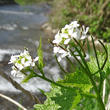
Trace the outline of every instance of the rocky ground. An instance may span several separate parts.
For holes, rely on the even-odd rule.
[[[11,98],[20,103],[22,104],[20,105],[22,105],[26,108],[28,109],[26,110],[33,110],[33,105],[36,103],[29,98],[29,97],[22,93],[18,93],[6,92],[1,91],[0,93],[1,93]],[[19,110],[19,107],[17,106],[11,102],[1,97],[0,98],[0,110]],[[36,94],[36,95],[40,100],[42,104],[46,99],[46,97],[44,95],[40,94]]]

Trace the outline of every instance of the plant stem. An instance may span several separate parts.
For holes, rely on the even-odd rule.
[[[44,78],[45,76],[45,75],[42,68],[39,67],[37,63],[35,63],[35,64],[43,76]],[[30,68],[30,70],[31,70],[31,69]],[[33,71],[32,70],[32,72],[33,72]]]
[[[75,65],[72,63],[70,59],[66,56],[67,59],[73,67],[75,69],[76,69]]]
[[[56,60],[58,65],[62,71],[66,74],[68,73],[61,67],[61,66],[57,59],[56,55],[55,54],[55,58]]]
[[[85,93],[81,92],[80,94],[84,96],[93,98],[97,99],[97,96],[93,94],[89,93]]]
[[[106,84],[106,78],[103,83],[103,98],[102,96],[103,104],[105,100],[105,96]]]
[[[77,61],[86,73],[90,80],[94,88],[95,92],[97,96],[97,100],[100,106],[101,110],[105,110],[105,108],[104,103],[103,103],[99,92],[97,88],[96,83],[95,83],[91,73],[87,65],[87,64],[83,58],[84,57],[81,57],[84,62],[84,65],[86,63],[85,67],[86,65],[87,67],[87,69],[85,68],[75,55],[71,50],[70,51],[73,56]],[[82,55],[81,54],[81,56],[82,56]]]
[[[99,90],[100,93],[101,91],[101,89],[103,84],[102,77],[101,70],[98,59],[96,49],[93,39],[93,37],[91,35],[93,46],[94,50],[97,63],[99,71],[100,77]]]
[[[103,68],[104,68],[106,63],[108,59],[108,52],[106,48],[103,43],[99,40],[98,40],[103,47],[105,51],[106,55],[105,61],[104,62],[101,68],[99,69],[103,70]],[[97,74],[99,71],[100,70],[96,71],[96,72],[91,75],[93,75]]]
[[[34,72],[33,72],[35,76],[35,77],[39,77],[44,80],[53,84],[62,88],[68,89],[69,90],[74,91],[74,88],[65,86],[55,82],[49,79],[38,74]],[[97,98],[97,96],[93,94],[89,93],[86,93],[80,92],[81,95],[92,98]]]
[[[100,92],[99,92],[95,83],[91,74],[90,73],[90,77],[89,77],[94,88],[95,92],[97,96],[97,100],[100,106],[100,108],[101,110],[105,110],[105,108],[104,104],[100,95]]]
[[[85,51],[84,50],[78,41],[74,38],[75,42],[78,44],[82,51],[84,55],[85,58],[86,56]]]

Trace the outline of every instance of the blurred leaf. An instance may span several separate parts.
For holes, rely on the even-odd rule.
[[[110,73],[110,45],[105,45],[108,52],[108,59],[103,69],[103,71],[101,71],[103,77],[103,81]],[[94,72],[98,71],[98,69],[97,62],[95,57],[90,57],[90,62],[87,63],[91,72],[92,73],[96,73]],[[106,55],[105,52],[100,53],[100,52],[97,51],[97,54],[99,62],[100,67],[102,67],[103,64],[105,60]],[[96,75],[99,77],[99,74]]]
[[[47,96],[47,100],[43,103],[45,104],[37,104],[34,106],[36,109],[37,110],[46,110],[44,109],[49,110],[73,110],[77,104],[81,101],[82,97],[83,96],[79,93],[81,92],[88,93],[92,87],[91,83],[90,83],[89,79],[82,70],[75,70],[77,71],[73,73],[69,73],[66,75],[64,80],[60,79],[56,82],[58,83],[65,86],[69,88],[65,88],[57,86],[52,84],[51,86],[52,86],[51,92],[47,93],[44,94]]]
[[[42,89],[38,88],[39,89],[41,93],[45,95],[45,93]]]
[[[32,72],[24,79],[23,80],[21,83],[26,83],[33,77],[33,73]]]
[[[47,97],[47,100],[43,103],[45,104],[37,104],[33,106],[37,109],[35,110],[73,110],[74,107],[78,104],[81,99],[81,97],[78,91],[77,91],[73,89],[73,91],[63,88],[56,86],[52,84],[51,86],[52,86],[51,92],[45,93]]]
[[[92,86],[89,79],[86,75],[85,72],[84,72],[81,70],[77,70],[73,73],[70,73],[66,75],[64,80],[57,81],[59,82],[59,83],[66,86],[75,87],[83,91],[84,92],[89,92],[92,87]]]
[[[37,50],[38,55],[39,59],[38,60],[39,68],[43,68],[44,67],[43,58],[42,43],[42,39],[40,38],[39,46]]]

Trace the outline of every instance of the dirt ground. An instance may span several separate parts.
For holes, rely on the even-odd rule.
[[[22,104],[23,106],[29,110],[33,110],[33,105],[36,104],[36,103],[29,98],[29,97],[22,93],[18,93],[6,92],[5,93],[1,91],[0,92],[0,93],[5,95],[9,97]],[[7,100],[1,97],[0,98],[0,110],[19,110],[19,107],[15,105]],[[47,98],[43,95],[41,94],[37,95],[39,94],[35,95],[38,97],[42,104],[46,99]]]

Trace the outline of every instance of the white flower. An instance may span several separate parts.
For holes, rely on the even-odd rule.
[[[25,75],[16,68],[13,66],[12,67],[11,75],[13,75],[15,77],[21,77],[19,78],[23,79],[27,76]]]
[[[19,56],[20,55],[13,55],[15,56],[12,55],[10,60],[11,61],[7,63],[10,64],[16,62],[16,61]]]
[[[89,29],[89,28],[88,26],[85,31],[85,27],[83,25],[82,28],[78,29],[80,28],[75,28],[75,32],[70,35],[73,37],[77,40],[83,40],[87,37],[87,33]]]
[[[80,30],[77,28],[76,27],[74,34],[73,32],[71,36],[75,38],[77,40],[79,40],[81,35],[81,30]]]
[[[71,29],[71,26],[66,24],[64,28],[61,29],[61,32],[64,33],[66,33],[64,32],[69,30],[67,29]]]
[[[8,64],[14,63],[13,64],[11,74],[14,76],[24,78],[25,75],[20,71],[24,69],[25,69],[30,66],[33,67],[35,66],[35,62],[38,61],[38,57],[37,57],[34,59],[31,57],[27,49],[26,50],[25,49],[23,53],[20,53],[20,55],[12,55],[9,63]]]
[[[58,58],[58,62],[60,62],[62,58],[66,57],[67,56],[71,57],[71,55],[68,48],[69,48],[68,46],[67,50],[65,50],[60,47],[54,47],[53,53],[54,51],[55,55],[56,53],[60,53],[61,54]]]
[[[60,62],[62,58],[66,57],[67,56],[71,57],[69,56],[71,56],[69,52],[66,52],[64,53],[58,57],[58,62]]]
[[[59,44],[62,40],[62,37],[60,35],[59,30],[58,32],[55,36],[55,40],[53,40],[53,43]]]
[[[80,39],[82,39],[82,40],[86,38],[87,37],[87,33],[89,29],[89,27],[86,28],[86,30],[84,24],[82,27],[82,35]]]
[[[36,57],[36,58],[32,60],[31,65],[32,66],[34,67],[35,66],[35,62],[38,61],[39,57]]]
[[[70,23],[70,27],[71,26],[74,28],[76,28],[80,26],[78,23],[78,21],[73,21]]]
[[[69,38],[65,40],[64,43],[65,45],[69,43],[71,39],[72,38]]]
[[[55,39],[53,40],[53,44],[54,43],[56,44],[53,49],[53,51],[56,55],[57,53],[62,54],[58,57],[58,61],[62,61],[60,60],[65,57],[66,56],[72,57],[71,56],[71,55],[69,51],[69,48],[72,47],[72,43],[74,43],[74,38],[77,40],[83,40],[87,37],[87,33],[89,29],[89,27],[85,28],[84,24],[83,26],[80,26],[80,24],[78,24],[78,21],[73,21],[69,24],[67,24],[64,26],[65,27],[60,30],[62,31],[57,31],[59,32],[55,35]]]
[[[39,57],[36,57],[34,60],[35,62],[38,61]]]

